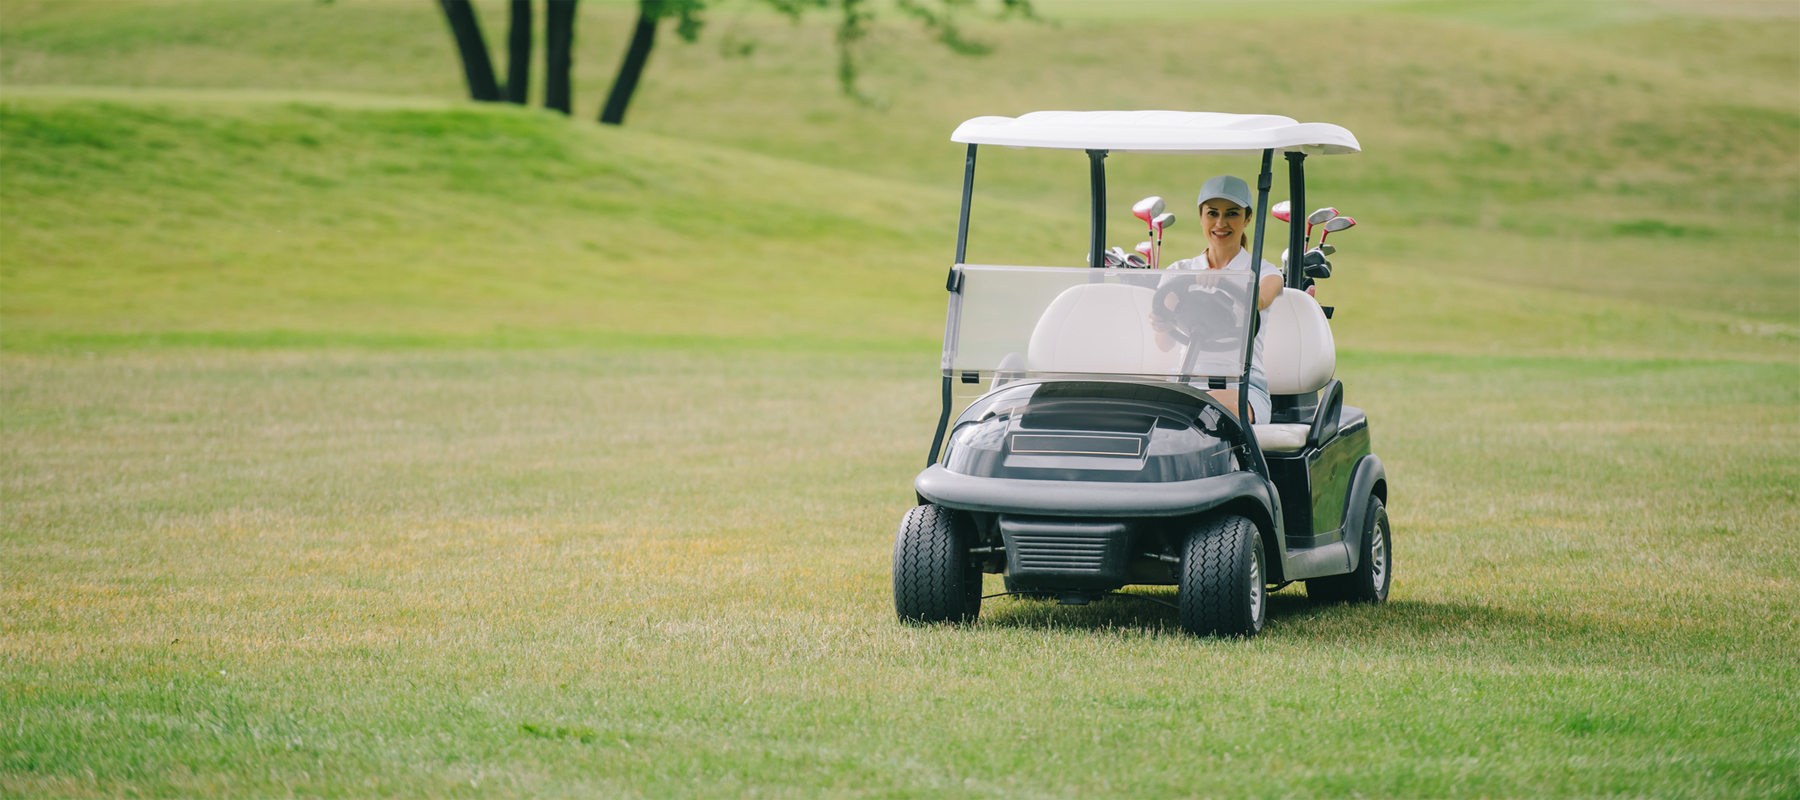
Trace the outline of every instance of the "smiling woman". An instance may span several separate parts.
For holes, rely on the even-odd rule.
[[[1169,266],[1170,270],[1250,270],[1252,264],[1247,231],[1251,226],[1252,209],[1248,184],[1236,176],[1220,175],[1206,180],[1197,199],[1201,225],[1207,236],[1207,250],[1197,257],[1177,261]],[[1259,334],[1255,339],[1250,384],[1251,421],[1267,421],[1272,411],[1263,368],[1263,337]],[[1262,265],[1257,301],[1258,311],[1265,311],[1281,293],[1284,283],[1282,270],[1265,260]],[[1153,316],[1151,321],[1158,347],[1167,352],[1177,345],[1168,322]],[[1210,392],[1230,409],[1238,408],[1238,388],[1230,387]],[[1165,301],[1173,310],[1174,295],[1167,295]]]

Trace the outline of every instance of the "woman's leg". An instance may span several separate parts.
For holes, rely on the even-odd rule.
[[[1271,419],[1272,407],[1270,396],[1259,386],[1251,383],[1249,401],[1252,412],[1252,422],[1262,422]]]
[[[1237,415],[1239,406],[1238,389],[1219,389],[1209,391],[1210,395],[1221,403],[1234,417]],[[1253,390],[1251,398],[1251,423],[1256,423],[1267,411],[1258,411],[1256,401],[1256,394]],[[1267,403],[1265,399],[1263,409],[1267,409]]]
[[[1249,402],[1252,425],[1258,423],[1268,418],[1271,413],[1271,401],[1269,395],[1254,384],[1252,384]],[[1210,395],[1224,405],[1235,416],[1238,410],[1238,390],[1234,389],[1209,390]]]

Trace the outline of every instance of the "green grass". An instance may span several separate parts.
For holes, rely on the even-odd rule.
[[[1800,544],[1800,267],[1800,16],[1783,4],[1711,6],[1704,16],[1672,3],[1043,3],[1056,25],[970,23],[997,50],[984,61],[950,56],[901,25],[873,38],[867,86],[886,106],[859,107],[834,93],[828,29],[728,5],[697,46],[662,43],[625,129],[464,102],[448,36],[433,4],[416,2],[0,2],[0,796],[1016,796],[1795,797],[1800,790]],[[1046,108],[1161,107],[1279,112],[1349,126],[1367,152],[1310,162],[1311,200],[1358,216],[1325,286],[1350,403],[1367,409],[1390,480],[1399,578],[1384,608],[1312,607],[1295,587],[1274,595],[1269,631],[1253,642],[1193,640],[1157,605],[1115,600],[1081,608],[1001,598],[965,628],[896,625],[887,581],[892,538],[937,415],[935,366],[961,159],[947,132],[965,117]],[[970,260],[1076,265],[1086,249],[1084,166],[1078,157],[983,150]],[[1115,242],[1135,242],[1123,202],[1153,193],[1179,199],[1216,171],[1250,172],[1246,159],[1109,158]],[[578,116],[590,118],[625,38],[631,4],[583,2],[577,62]],[[1295,21],[1320,31],[1298,53],[1276,48]],[[1214,37],[1242,43],[1241,60],[1197,56]],[[717,46],[725,33],[758,44],[747,60]],[[481,4],[492,43],[502,7]]]
[[[0,197],[10,228],[0,247],[2,338],[11,348],[222,337],[248,342],[315,341],[471,344],[600,342],[647,336],[783,340],[928,349],[942,327],[941,278],[953,241],[956,189],[804,164],[634,131],[577,126],[537,111],[411,107],[233,95],[183,103],[182,96],[39,92],[0,99],[0,145],[8,153]],[[1347,252],[1323,297],[1346,307],[1337,324],[1346,341],[1384,350],[1791,359],[1800,331],[1782,321],[1683,307],[1685,295],[1727,291],[1746,302],[1781,307],[1780,281],[1747,268],[1705,278],[1637,275],[1631,291],[1607,296],[1618,275],[1596,268],[1533,281],[1513,272],[1478,277],[1433,267],[1474,258],[1549,264],[1568,256],[1620,261],[1710,239],[1625,232],[1609,248],[1575,240],[1453,228],[1384,229],[1378,219]],[[988,250],[1025,263],[1068,264],[1081,249],[1063,247],[1075,210],[984,195],[975,232]]]
[[[1486,282],[1541,286],[1792,327],[1800,308],[1800,277],[1787,254],[1800,235],[1800,90],[1796,86],[1800,14],[1696,17],[1638,3],[1500,3],[1272,5],[1213,16],[1216,4],[1122,6],[1111,21],[1073,7],[1066,25],[970,23],[997,51],[984,60],[950,56],[897,21],[876,37],[869,54],[869,90],[887,98],[886,108],[863,108],[836,95],[826,20],[795,27],[769,15],[724,7],[698,46],[668,41],[657,51],[630,115],[629,129],[907,182],[937,192],[954,192],[961,160],[947,133],[964,118],[1048,108],[1169,107],[1267,111],[1346,125],[1368,145],[1363,156],[1314,162],[1312,200],[1341,207],[1366,223],[1354,236],[1369,246],[1340,255],[1346,273],[1387,269],[1396,240],[1435,251],[1401,264]],[[0,3],[0,79],[8,88],[81,85],[363,92],[456,99],[462,95],[448,36],[433,7],[409,2],[290,2],[30,3]],[[1055,257],[1074,264],[1085,251],[1085,165],[1078,156],[993,150],[981,165],[985,192],[1039,206],[1032,218],[1058,222],[1018,248],[1010,215],[976,214],[971,257],[991,261]],[[628,4],[584,3],[577,59],[578,117],[591,120],[627,37]],[[1252,171],[1246,159],[1117,158],[1108,163],[1115,198],[1188,195],[1208,174]],[[1716,231],[1714,239],[1644,240],[1615,229],[1645,218]],[[1195,56],[1195,44],[1215,37],[1243,42],[1245,57],[1217,63]],[[716,44],[727,35],[760,42],[751,58],[728,57]],[[1296,24],[1320,31],[1302,48],[1277,48]],[[1196,247],[1190,228],[1175,228],[1171,247]],[[501,7],[483,6],[490,36],[499,30]],[[1126,245],[1130,219],[1120,207],[1113,224]],[[1464,248],[1470,231],[1496,238]],[[940,263],[949,244],[940,239],[929,258]]]
[[[977,626],[921,630],[894,624],[886,580],[891,538],[933,414],[929,357],[654,353],[241,354],[211,350],[7,357],[5,643],[0,683],[8,730],[0,781],[10,795],[213,794],[989,795],[1792,796],[1800,749],[1797,595],[1795,373],[1788,365],[1347,355],[1341,370],[1391,472],[1399,572],[1392,603],[1380,609],[1312,608],[1293,589],[1276,595],[1267,635],[1251,643],[1191,640],[1160,607],[1115,600],[1078,610],[1021,600],[990,600]]]

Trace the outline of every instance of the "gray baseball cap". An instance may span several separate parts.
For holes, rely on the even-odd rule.
[[[1228,175],[1219,175],[1208,179],[1203,185],[1198,197],[1197,205],[1202,205],[1208,200],[1218,198],[1227,199],[1246,209],[1251,208],[1250,190],[1247,183],[1242,179]]]

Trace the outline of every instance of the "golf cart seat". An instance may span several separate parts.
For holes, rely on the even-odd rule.
[[[1026,358],[1029,370],[1044,372],[1115,373],[1148,375],[1169,374],[1180,370],[1181,347],[1165,352],[1158,347],[1149,320],[1154,289],[1131,285],[1094,283],[1070,287],[1057,296],[1041,315],[1031,335]]]
[[[1285,288],[1267,310],[1266,327],[1258,334],[1264,337],[1264,368],[1270,395],[1295,395],[1316,392],[1330,382],[1335,370],[1335,345],[1329,325],[1321,307],[1312,296],[1294,288]],[[1267,452],[1295,452],[1306,446],[1311,425],[1296,423],[1253,424],[1259,447]]]

